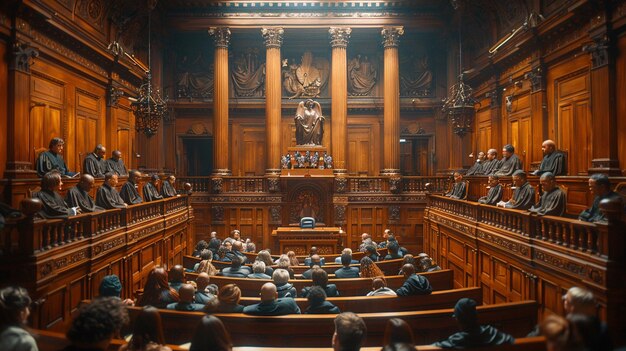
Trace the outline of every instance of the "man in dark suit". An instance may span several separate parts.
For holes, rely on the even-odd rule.
[[[257,304],[246,306],[243,311],[245,314],[265,316],[273,316],[291,314],[299,314],[301,313],[300,309],[293,298],[278,298],[277,289],[273,283],[266,283],[262,286],[260,295],[261,297],[261,302]]]
[[[318,254],[318,250],[316,246],[312,246],[310,249],[310,256],[305,258],[304,263],[304,265],[309,266],[311,266],[311,261],[313,257],[313,256],[318,255],[319,261],[316,265],[321,266],[325,264],[325,260],[324,258],[320,258]]]
[[[321,259],[319,255],[315,254],[310,257],[309,265],[310,269],[302,273],[302,279],[311,279],[313,268],[316,266],[321,267]]]
[[[241,266],[242,262],[240,258],[235,255],[231,261],[231,267],[223,268],[221,274],[228,277],[246,278],[252,272],[249,267],[245,266]]]
[[[169,278],[169,283],[170,287],[178,291],[183,284],[184,280],[184,268],[180,265],[174,265],[170,270],[168,274]]]
[[[343,253],[341,257],[341,262],[343,267],[335,271],[336,278],[359,278],[359,267],[351,267],[350,265],[352,261],[352,255],[347,253]]]
[[[226,257],[232,260],[234,256],[237,256],[243,264],[247,263],[247,258],[243,252],[243,245],[241,241],[236,240],[232,242],[232,246],[230,251],[226,253]]]
[[[390,241],[387,246],[387,249],[388,253],[384,258],[384,260],[389,260],[401,258],[403,257],[403,255],[400,251],[400,247],[397,241]]]
[[[180,301],[168,304],[166,308],[171,310],[186,311],[200,311],[204,309],[205,305],[203,304],[199,304],[194,302],[195,294],[195,288],[190,284],[182,284],[178,290],[180,298]]]
[[[402,268],[402,273],[406,279],[402,287],[399,288],[396,292],[398,296],[421,295],[428,295],[432,293],[432,288],[427,278],[421,275],[417,275],[415,272],[415,267],[411,264],[405,264]]]

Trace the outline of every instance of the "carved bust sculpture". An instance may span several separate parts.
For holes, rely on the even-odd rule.
[[[308,99],[299,103],[294,120],[295,120],[296,130],[296,139],[297,145],[321,145],[324,131],[324,121],[325,119],[322,114],[320,104],[312,99]]]

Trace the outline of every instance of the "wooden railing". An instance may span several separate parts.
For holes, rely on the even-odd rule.
[[[402,177],[402,192],[423,192],[442,193],[447,191],[450,185],[451,181],[450,177],[444,176],[435,177],[435,176],[428,177],[416,176],[411,176],[407,177]]]

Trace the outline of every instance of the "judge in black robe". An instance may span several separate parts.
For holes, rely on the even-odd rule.
[[[56,191],[61,189],[62,184],[60,172],[52,171],[45,174],[44,175],[41,180],[41,191],[38,192],[33,196],[42,202],[42,209],[39,211],[39,215],[44,218],[65,218],[78,214],[78,208],[73,208],[68,206],[60,195]]]
[[[96,205],[105,209],[122,208],[128,207],[115,188],[117,184],[118,180],[118,175],[108,171],[105,175],[105,180],[103,185],[98,189],[96,199]]]
[[[521,170],[517,170],[513,175],[513,181],[516,188],[511,199],[505,203],[501,201],[497,204],[503,207],[524,210],[531,208],[535,202],[535,189],[527,181],[526,173]]]
[[[539,202],[529,209],[529,211],[542,215],[561,216],[564,214],[566,205],[566,194],[556,185],[555,176],[550,172],[545,172],[540,179],[540,183],[544,192],[541,197]]]
[[[165,182],[163,182],[161,190],[161,194],[163,198],[173,197],[178,195],[176,190],[175,189],[175,179],[176,179],[174,175],[170,175]]]
[[[603,200],[613,198],[621,202],[622,202],[621,196],[617,193],[611,190],[609,178],[603,174],[593,174],[589,179],[589,188],[595,197],[591,207],[581,212],[579,216],[579,220],[590,222],[594,222],[605,221],[606,219],[604,215],[600,210],[599,204]]]
[[[522,169],[522,164],[520,159],[514,153],[514,146],[508,144],[503,147],[503,157],[500,163],[499,167],[495,172],[496,175],[501,176],[511,176],[516,171]]]
[[[91,175],[96,178],[103,178],[106,172],[108,167],[106,161],[104,157],[106,150],[104,146],[100,144],[98,144],[92,153],[88,154],[85,158],[83,162],[83,167],[82,172]]]
[[[455,183],[454,183],[452,188],[449,192],[445,194],[445,196],[456,199],[464,199],[466,195],[466,184],[463,180],[463,176],[458,172],[454,172],[454,177]]]
[[[483,175],[489,175],[493,173],[499,168],[499,164],[500,162],[497,158],[497,150],[495,149],[489,149],[487,153],[487,158],[482,164],[481,170]]]
[[[143,195],[144,201],[148,202],[158,200],[163,198],[163,196],[159,194],[158,187],[158,183],[160,180],[159,176],[155,174],[154,173],[151,177],[151,181],[150,182],[145,184],[143,188]]]
[[[491,175],[489,178],[489,190],[486,196],[484,196],[478,199],[478,202],[482,204],[495,205],[500,202],[502,197],[503,193],[502,187],[499,182],[499,177],[495,175]]]
[[[135,204],[141,203],[144,201],[139,194],[136,183],[138,178],[140,177],[140,173],[137,171],[131,171],[129,174],[129,178],[120,191],[120,195],[126,204],[130,205]]]
[[[43,177],[47,173],[51,171],[57,171],[62,176],[71,177],[77,174],[69,171],[63,159],[62,154],[64,147],[64,140],[60,138],[53,138],[49,144],[49,150],[40,153],[36,161],[36,169],[38,176]]]
[[[113,172],[119,176],[128,176],[128,172],[122,159],[121,151],[116,150],[112,152],[112,157],[106,160],[107,166],[107,171]]]
[[[556,149],[556,144],[551,140],[547,140],[542,143],[542,151],[544,154],[542,161],[538,170],[532,173],[539,176],[547,172],[551,172],[554,176],[565,175],[566,173],[565,157],[563,153],[557,150]]]
[[[76,186],[69,189],[66,195],[65,202],[71,207],[76,207],[80,208],[83,213],[102,211],[105,209],[96,205],[94,200],[89,194],[94,184],[94,179],[91,175],[87,174],[82,174],[79,182]]]
[[[482,166],[485,160],[485,153],[481,151],[481,152],[478,153],[478,156],[476,161],[473,166],[469,168],[466,173],[467,176],[472,175],[479,175],[483,174],[482,170]]]

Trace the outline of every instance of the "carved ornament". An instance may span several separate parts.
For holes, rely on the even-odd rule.
[[[336,177],[335,180],[335,191],[338,193],[344,193],[346,192],[347,182],[348,184],[347,178],[343,177]]]
[[[214,223],[219,222],[223,222],[224,220],[224,208],[221,206],[213,206],[211,207],[212,213],[212,222]]]
[[[514,253],[518,253],[524,256],[528,256],[529,251],[528,247],[519,243],[504,239],[499,236],[493,235],[489,233],[485,232],[481,230],[478,230],[476,235],[479,238],[496,245],[506,250]]]
[[[223,178],[219,177],[214,177],[216,178],[211,178],[212,187],[212,191],[215,193],[221,193],[223,189]]]
[[[266,48],[280,48],[282,44],[283,40],[284,29],[281,27],[264,27],[261,29],[261,33],[265,41]]]
[[[295,59],[286,59],[282,61],[283,72],[283,87],[288,94],[292,94],[289,99],[304,97],[314,98],[320,96],[322,89],[326,86],[330,70],[330,64],[327,59],[319,57],[315,57],[311,51],[305,51],[302,56],[299,65]]]
[[[216,48],[221,48],[228,49],[230,41],[231,35],[229,28],[225,27],[212,27],[208,29],[208,34],[214,38]]]
[[[368,96],[372,94],[373,89],[377,83],[378,73],[378,61],[375,59],[371,59],[366,55],[362,54],[358,54],[349,60],[347,64],[348,76],[347,82],[348,94],[350,96]]]
[[[267,178],[268,184],[268,190],[271,192],[279,192],[280,190],[280,185],[279,178],[277,177],[269,177]]]
[[[592,69],[595,69],[603,67],[609,64],[609,48],[610,40],[605,36],[598,38],[594,38],[594,42],[591,44],[583,46],[582,51],[586,52],[591,54],[592,64]]]
[[[399,177],[392,177],[390,178],[389,179],[389,188],[392,193],[397,193],[401,192],[402,188],[402,179]]]
[[[399,40],[400,36],[404,34],[404,30],[403,27],[386,27],[381,30],[381,34],[383,38],[382,44],[384,48],[397,48],[399,44]]]
[[[232,62],[231,77],[232,79],[234,92],[237,97],[263,97],[265,88],[265,63],[260,62],[258,49],[254,48],[255,49],[249,49],[244,52],[239,53]]]
[[[110,107],[117,107],[120,97],[124,95],[124,92],[119,88],[112,85],[109,85],[107,89],[107,106]]]
[[[346,210],[346,206],[344,205],[336,204],[334,205],[335,217],[335,223],[340,224],[344,224],[346,220],[345,217]]]
[[[30,67],[33,63],[34,58],[39,57],[39,51],[35,48],[31,46],[27,43],[17,43],[17,42],[13,44],[13,49],[9,69],[12,70],[20,71],[24,73],[30,73]]]
[[[389,207],[388,208],[388,214],[389,220],[396,221],[400,220],[400,206],[391,206]]]
[[[270,206],[269,210],[270,214],[270,219],[272,223],[281,223],[281,207],[279,206]]]
[[[348,44],[350,38],[351,32],[351,28],[343,27],[331,27],[329,30],[330,43],[332,48],[346,48]]]

